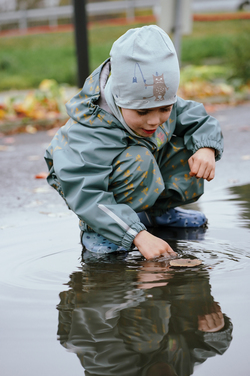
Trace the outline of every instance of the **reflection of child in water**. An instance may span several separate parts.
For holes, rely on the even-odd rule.
[[[58,335],[62,345],[77,354],[85,370],[85,374],[94,376],[107,375],[155,376],[168,375],[188,376],[193,373],[195,364],[203,363],[207,358],[226,352],[231,340],[232,325],[227,317],[221,313],[219,305],[215,303],[211,295],[208,275],[189,272],[188,275],[181,273],[166,272],[166,267],[159,268],[159,264],[146,262],[141,269],[136,271],[124,265],[100,264],[84,265],[82,272],[72,273],[70,284],[71,289],[60,294]],[[158,272],[161,276],[162,281],[154,277]],[[147,273],[146,279],[142,273]],[[215,317],[214,323],[210,320]]]
[[[79,216],[83,247],[92,252],[103,253],[132,249],[135,245],[147,259],[164,254],[176,255],[167,242],[148,232],[147,228],[152,226],[197,227],[204,226],[207,221],[205,215],[199,212],[177,208],[178,206],[196,201],[203,193],[203,181],[213,179],[215,171],[215,160],[221,157],[223,145],[221,132],[218,122],[207,114],[202,104],[178,98],[179,72],[178,61],[174,47],[168,35],[159,27],[152,25],[130,30],[115,42],[111,50],[111,59],[107,59],[86,81],[82,90],[66,105],[70,120],[58,131],[47,150],[45,157],[49,170],[48,182],[63,196],[69,207]]]

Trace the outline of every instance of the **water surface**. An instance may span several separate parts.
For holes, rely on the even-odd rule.
[[[172,247],[183,257],[199,258],[204,263],[196,268],[177,269],[171,268],[167,259],[145,261],[137,251],[128,254],[110,255],[97,260],[88,254],[81,255],[76,217],[49,218],[40,224],[38,219],[25,225],[19,224],[14,233],[11,227],[0,231],[4,246],[0,268],[1,374],[5,376],[22,375],[117,375],[146,376],[155,375],[234,375],[240,372],[241,376],[249,376],[248,341],[250,333],[248,314],[250,307],[249,299],[250,289],[250,184],[228,188],[213,190],[205,194],[195,207],[203,211],[209,219],[208,230],[154,230],[155,234],[169,241]]]

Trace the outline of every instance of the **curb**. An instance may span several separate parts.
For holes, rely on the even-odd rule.
[[[243,19],[250,19],[250,12],[234,12],[236,13],[216,14],[194,14],[193,17],[193,21],[206,21],[210,22],[217,21],[238,20]]]
[[[15,29],[0,31],[0,37],[16,36],[34,34],[48,33],[65,32],[74,31],[74,24],[64,24],[66,25],[49,26],[49,25],[30,27],[24,30]],[[124,25],[132,25],[138,23],[157,23],[157,18],[153,15],[149,15],[145,16],[136,16],[133,20],[128,20],[125,18],[118,18],[95,21],[88,22],[88,28],[90,29],[95,26],[103,26],[107,25],[111,26]],[[245,20],[250,19],[250,12],[233,12],[235,13],[212,14],[193,14],[193,22],[212,22],[216,21],[237,20]]]
[[[66,123],[69,118],[68,116],[59,116],[53,119],[45,119],[47,118],[37,120],[31,119],[20,120],[18,119],[14,121],[8,121],[0,123],[0,135],[9,135],[19,133],[35,133],[38,131],[44,131],[49,130],[53,128],[58,128],[62,126]]]

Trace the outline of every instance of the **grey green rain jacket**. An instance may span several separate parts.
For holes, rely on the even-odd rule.
[[[223,149],[223,141],[220,127],[217,120],[207,114],[202,104],[178,98],[173,107],[169,120],[149,138],[144,138],[126,129],[113,115],[102,108],[97,103],[101,96],[100,83],[100,73],[105,64],[109,62],[109,58],[88,77],[81,91],[66,104],[67,112],[71,119],[57,132],[45,153],[45,159],[49,169],[48,182],[53,187],[61,194],[69,207],[80,218],[80,227],[84,230],[89,226],[96,232],[102,235],[112,242],[129,250],[136,235],[145,228],[134,210],[127,204],[117,204],[113,192],[109,191],[109,179],[113,170],[113,162],[127,147],[139,145],[144,146],[153,153],[160,149],[175,135],[183,138],[186,148],[194,153],[201,147],[210,147],[216,149],[216,160],[220,159]],[[161,137],[157,137],[160,131]],[[162,129],[164,134],[164,139],[162,135]]]
[[[67,284],[69,289],[60,293],[60,302],[57,307],[59,312],[58,335],[61,345],[78,356],[86,375],[97,376],[144,376],[148,375],[148,369],[155,364],[164,363],[170,364],[176,373],[170,373],[180,376],[189,376],[194,373],[195,367],[201,364],[211,357],[224,354],[230,345],[232,338],[233,325],[230,319],[224,314],[225,326],[220,331],[208,333],[198,330],[198,317],[215,312],[217,306],[212,296],[208,276],[204,270],[200,273],[195,270],[188,273],[163,273],[165,277],[169,275],[168,281],[165,286],[160,284],[163,280],[158,279],[149,289],[146,283],[142,289],[138,285],[138,277],[146,271],[143,265],[137,260],[138,269],[131,271],[131,264],[122,263],[118,264],[117,259],[110,261],[110,254],[105,262],[95,262],[83,265],[81,271],[75,272],[70,275],[70,280]]]

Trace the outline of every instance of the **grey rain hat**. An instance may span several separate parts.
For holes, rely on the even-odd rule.
[[[180,76],[178,60],[176,52],[172,42],[168,35],[160,28],[154,25],[151,25],[129,30],[117,40],[114,43],[110,52],[111,60],[111,75],[109,79],[109,85],[115,101],[116,105],[123,108],[137,109],[144,108],[152,108],[161,106],[170,105],[176,102]]]

